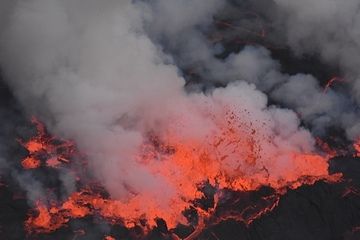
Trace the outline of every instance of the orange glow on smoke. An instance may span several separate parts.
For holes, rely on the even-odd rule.
[[[340,176],[328,176],[328,155],[321,155],[310,152],[304,152],[282,150],[265,155],[266,147],[263,141],[268,145],[273,144],[272,139],[264,139],[262,131],[240,121],[231,111],[225,118],[217,121],[219,131],[210,136],[204,141],[197,139],[184,139],[175,132],[169,131],[160,137],[153,134],[149,134],[140,149],[136,161],[150,170],[153,174],[162,178],[176,193],[165,203],[159,204],[160,200],[145,193],[135,193],[125,201],[104,197],[90,187],[84,187],[79,191],[72,193],[63,203],[53,203],[49,206],[39,203],[36,207],[36,214],[29,217],[25,224],[28,232],[33,233],[47,233],[56,230],[65,225],[72,219],[77,219],[92,215],[100,216],[112,224],[121,223],[130,228],[139,224],[148,229],[156,225],[156,219],[161,218],[165,220],[169,228],[174,228],[179,223],[187,224],[186,218],[180,213],[191,206],[192,200],[202,197],[203,193],[198,190],[199,185],[207,181],[218,189],[229,189],[241,191],[255,190],[264,185],[268,185],[278,190],[279,195],[287,188],[296,188],[304,184],[313,184],[316,180],[325,179],[332,181],[338,180]],[[46,134],[39,131],[40,136],[32,138],[42,143],[41,149],[59,148],[55,145],[49,145],[50,141],[45,138]],[[275,202],[272,206],[257,212],[250,220],[256,219],[276,206]],[[211,213],[198,208],[200,218],[211,218]],[[61,162],[68,161],[69,157],[65,156],[63,161],[60,157],[54,156]],[[48,164],[53,162],[53,154],[49,154]],[[63,144],[62,147],[74,149],[71,144]],[[286,164],[277,164],[278,158],[283,160]],[[162,199],[166,197],[158,193]],[[29,149],[30,157],[33,153]]]
[[[271,139],[265,139],[260,129],[256,129],[242,122],[238,118],[234,113],[229,112],[224,120],[220,120],[218,123],[220,131],[209,138],[207,142],[186,139],[185,141],[172,132],[166,135],[166,142],[154,137],[150,140],[151,142],[144,146],[144,155],[140,156],[141,163],[144,164],[154,172],[166,178],[170,185],[174,186],[180,192],[182,197],[190,200],[198,197],[197,184],[206,181],[221,188],[230,188],[234,190],[252,190],[256,189],[262,185],[269,185],[275,188],[281,188],[297,180],[303,176],[324,176],[328,175],[328,165],[327,160],[330,156],[302,152],[281,150],[275,153],[270,154],[265,152],[265,143],[269,145],[273,144]],[[281,166],[276,166],[277,158],[284,158],[291,167],[285,168]],[[273,175],[269,175],[269,171],[278,173]],[[154,159],[160,159],[160,161],[154,161]]]

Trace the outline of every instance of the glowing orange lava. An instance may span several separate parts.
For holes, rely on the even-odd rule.
[[[21,163],[24,169],[34,169],[39,167],[43,164],[49,167],[59,167],[63,163],[68,163],[71,156],[74,152],[74,144],[70,141],[61,140],[55,138],[48,135],[44,126],[40,121],[35,118],[32,118],[32,122],[36,127],[37,135],[24,142],[20,139],[19,141],[22,145],[28,152],[29,156],[23,159]],[[45,158],[47,159],[45,163],[40,159]],[[55,139],[59,142],[53,142]]]
[[[28,232],[45,233],[53,231],[61,227],[72,219],[81,218],[90,215],[98,214],[111,223],[122,223],[127,227],[133,227],[141,220],[148,220],[147,225],[150,226],[154,226],[156,216],[167,216],[167,213],[159,208],[156,208],[156,205],[150,202],[145,203],[150,206],[148,215],[144,215],[136,210],[143,204],[142,199],[134,198],[129,202],[125,203],[117,200],[106,199],[99,194],[89,189],[73,193],[65,202],[58,206],[54,205],[47,207],[40,203],[37,204],[36,209],[39,215],[30,217],[26,222],[26,228]],[[171,222],[171,215],[168,219],[169,224],[174,224],[177,222]]]
[[[40,160],[37,159],[32,157],[27,157],[23,159],[21,163],[24,169],[35,169],[39,167],[40,167],[41,163]]]
[[[63,216],[57,216],[56,220],[52,217],[56,210],[52,208],[48,208],[40,202],[37,202],[36,207],[38,214],[36,217],[31,217],[26,220],[25,225],[27,231],[30,232],[37,231],[37,229],[41,229],[41,232],[46,233],[48,233],[56,230],[62,226],[62,225],[68,221],[69,220],[63,219],[59,219]]]
[[[170,188],[175,190],[175,194],[167,199],[161,193],[157,195],[167,200],[162,203],[159,199],[140,193],[135,193],[126,200],[119,200],[105,197],[98,191],[94,191],[90,186],[84,186],[79,191],[72,193],[63,203],[53,203],[47,206],[38,201],[36,208],[37,214],[32,214],[25,223],[27,231],[31,233],[46,233],[54,231],[65,225],[72,219],[82,218],[91,215],[97,215],[111,223],[116,224],[120,223],[129,228],[140,225],[146,230],[156,225],[156,219],[163,218],[170,229],[176,227],[178,223],[187,224],[187,219],[180,213],[192,206],[192,200],[202,198],[203,194],[199,189],[200,184],[207,182],[218,189],[231,189],[235,191],[254,191],[265,184],[277,190],[277,194],[284,194],[287,188],[296,188],[304,184],[313,184],[316,180],[324,179],[331,181],[337,181],[339,176],[328,176],[328,155],[322,155],[294,150],[272,148],[268,147],[274,145],[273,140],[265,137],[260,129],[256,129],[251,125],[243,122],[233,113],[227,112],[225,118],[217,121],[218,131],[204,140],[194,139],[184,139],[174,132],[169,131],[164,135],[158,136],[150,132],[136,157],[137,162],[148,169],[156,176],[161,176]],[[238,218],[248,223],[277,207],[277,200],[262,209],[257,209],[245,219],[239,214]],[[42,143],[42,147],[33,148],[36,154],[41,149],[58,149],[58,145],[51,145],[43,131],[39,131],[40,135],[32,138]],[[212,219],[212,215],[216,207],[216,202],[214,208],[206,211],[200,208],[196,208],[199,214],[200,220],[198,228],[201,228],[201,221]],[[47,160],[51,167],[56,161],[67,162],[70,156],[66,155],[63,160],[59,155],[53,160],[54,155],[51,150]],[[60,145],[65,148],[64,153],[73,153],[73,145],[65,143]],[[34,153],[29,150],[30,156]]]
[[[104,240],[115,240],[115,238],[111,236],[105,236]]]

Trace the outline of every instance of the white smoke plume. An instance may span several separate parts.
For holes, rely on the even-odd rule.
[[[163,7],[162,1],[156,1],[153,8],[153,14],[147,27],[151,37],[162,44],[174,57],[177,64],[183,69],[193,69],[207,81],[226,83],[239,80],[244,80],[255,84],[261,90],[269,94],[271,99],[284,106],[293,108],[302,116],[304,120],[313,127],[313,131],[318,134],[323,134],[329,126],[341,127],[345,130],[349,139],[358,139],[360,131],[358,103],[359,95],[359,86],[360,40],[359,30],[360,19],[359,2],[355,0],[345,2],[338,0],[309,1],[281,0],[267,1],[261,0],[254,1],[228,1],[218,6],[218,11],[213,12],[213,24],[219,19],[236,19],[229,22],[234,24],[229,31],[221,31],[220,38],[233,38],[237,37],[244,41],[256,42],[256,37],[260,45],[265,38],[267,50],[261,47],[246,48],[238,53],[234,53],[224,59],[214,56],[223,50],[222,45],[213,43],[218,36],[209,35],[211,22],[194,21],[181,26],[181,35],[175,34],[169,30],[171,25],[157,23],[162,21],[171,22],[168,16],[178,8]],[[271,57],[270,49],[278,47],[288,48],[300,59],[309,56],[317,56],[324,62],[340,68],[345,82],[351,89],[347,91],[331,91],[324,92],[318,80],[306,73],[301,72],[293,76],[284,73],[281,65]],[[185,13],[177,17],[180,23],[190,19]]]
[[[171,171],[174,182],[170,182],[162,175],[135,159],[149,132],[165,138],[170,130],[180,142],[200,142],[206,145],[209,138],[220,135],[227,110],[234,113],[240,125],[246,127],[238,133],[254,135],[255,142],[259,145],[258,162],[246,164],[243,155],[229,155],[222,168],[231,172],[239,166],[249,170],[245,176],[250,178],[262,169],[266,169],[269,175],[260,183],[274,183],[286,178],[285,173],[292,176],[292,181],[303,175],[317,175],[312,169],[295,162],[290,157],[295,153],[310,153],[314,151],[314,140],[309,131],[300,126],[300,121],[292,110],[268,106],[266,95],[259,91],[271,92],[271,96],[301,111],[305,118],[312,118],[321,111],[331,112],[339,98],[330,94],[323,96],[314,78],[304,75],[288,76],[280,72],[278,63],[272,59],[267,49],[250,47],[221,61],[213,56],[216,50],[203,33],[212,23],[213,16],[225,6],[217,1],[177,1],[83,0],[21,0],[15,1],[2,1],[0,6],[4,13],[0,39],[0,60],[8,83],[26,110],[42,119],[54,134],[75,140],[80,149],[88,155],[93,172],[105,185],[113,197],[126,200],[139,193],[157,201],[157,205],[170,210],[172,198],[179,199],[178,187],[174,183],[183,172],[174,166]],[[208,92],[187,92],[184,87],[185,83],[178,67],[197,62],[210,80],[233,82],[225,87]],[[320,96],[322,104],[314,105],[312,99]],[[174,50],[180,51],[180,57],[173,57]],[[299,98],[305,91],[308,95],[303,100]],[[277,84],[281,84],[280,88],[273,90]],[[255,128],[257,133],[249,133]],[[230,151],[224,147],[221,151]],[[162,198],[158,198],[160,190]]]
[[[347,135],[353,139],[359,137],[360,132],[357,106],[359,102],[359,96],[360,73],[358,67],[360,63],[360,2],[355,0],[347,1],[326,0],[318,1],[308,1],[274,0],[280,10],[281,20],[278,20],[279,27],[285,32],[285,41],[298,55],[311,54],[318,54],[323,60],[341,68],[346,81],[351,87],[351,99],[355,100],[357,104],[353,104],[353,109],[349,109],[349,101],[342,101],[342,111],[339,107],[341,101],[331,102],[332,95],[328,96],[329,100],[325,101],[321,100],[316,102],[325,102],[332,111],[328,110],[329,115],[336,115],[336,119],[341,119],[341,124],[347,131]],[[331,112],[338,112],[340,110],[342,113],[335,114]]]

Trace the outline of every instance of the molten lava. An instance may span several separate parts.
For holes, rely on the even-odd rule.
[[[355,149],[355,156],[360,157],[360,139],[359,139],[353,144],[353,148]]]
[[[67,222],[67,221],[63,219],[58,219],[62,216],[57,216],[55,220],[52,216],[56,210],[52,208],[48,209],[46,206],[39,202],[36,205],[36,209],[38,213],[39,214],[35,217],[29,217],[25,223],[26,230],[29,232],[37,231],[37,229],[41,229],[41,232],[46,233],[48,233],[56,230],[62,226],[63,224]]]
[[[68,163],[70,159],[75,152],[74,145],[71,141],[64,140],[52,137],[47,133],[45,128],[43,124],[35,118],[32,118],[32,122],[35,126],[38,134],[27,141],[18,140],[27,151],[28,151],[29,155],[23,159],[21,163],[24,169],[34,169],[38,168],[42,165],[55,168],[59,166],[63,163]],[[45,163],[42,159],[46,159]]]
[[[261,131],[243,122],[232,112],[228,112],[225,119],[217,121],[219,131],[210,136],[204,141],[199,141],[195,139],[183,139],[174,132],[169,131],[166,135],[160,137],[150,132],[135,158],[138,163],[146,167],[155,175],[161,176],[171,188],[176,190],[175,196],[168,201],[170,208],[165,208],[161,205],[159,200],[140,193],[135,193],[127,200],[113,199],[106,197],[89,183],[83,184],[78,191],[73,193],[62,203],[53,201],[48,205],[39,201],[36,205],[36,211],[30,215],[25,224],[28,233],[48,233],[59,229],[73,219],[77,219],[92,215],[99,216],[111,224],[122,224],[129,228],[141,225],[145,230],[157,225],[156,220],[160,218],[165,220],[168,228],[175,228],[179,223],[188,224],[187,220],[182,213],[187,209],[195,208],[199,216],[198,230],[202,228],[205,222],[213,222],[230,217],[243,221],[248,224],[275,208],[280,195],[286,192],[286,188],[296,188],[304,184],[313,184],[316,180],[324,179],[331,181],[337,181],[339,176],[328,176],[328,154],[320,155],[309,152],[283,149],[276,151],[267,148],[263,141],[268,145],[274,144],[272,139],[266,139]],[[216,193],[213,207],[205,209],[196,205],[194,200],[204,198],[204,193],[198,189],[206,181],[220,193],[223,188],[241,192],[255,191],[264,185],[269,186],[277,191],[273,195],[266,197],[265,204],[246,208],[240,213],[230,213],[224,212],[223,216],[219,216],[214,220],[213,214],[217,208],[217,201],[221,196]],[[62,163],[70,161],[72,155],[76,154],[74,145],[70,141],[57,140],[47,134],[43,125],[35,120],[38,135],[23,144],[30,154],[22,163],[26,169],[39,167],[44,162],[36,157],[41,153],[48,167],[55,167]],[[278,164],[278,158],[283,160],[279,163],[289,164],[288,168]]]

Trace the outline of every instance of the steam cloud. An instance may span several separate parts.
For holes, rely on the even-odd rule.
[[[96,0],[39,0],[13,1],[1,0],[0,5],[1,14],[0,59],[8,83],[26,110],[43,120],[53,133],[75,140],[81,150],[89,155],[94,173],[105,185],[113,197],[125,200],[138,193],[156,199],[160,188],[164,197],[157,204],[170,208],[169,203],[178,193],[176,185],[134,159],[150,131],[165,138],[169,129],[174,132],[180,142],[206,142],[209,137],[220,135],[219,122],[223,122],[226,114],[225,108],[239,116],[239,124],[250,126],[258,130],[254,137],[260,146],[260,161],[251,167],[247,177],[265,167],[269,171],[271,183],[284,178],[284,172],[298,176],[314,174],[310,170],[292,162],[290,156],[294,153],[309,153],[315,151],[314,140],[309,131],[301,127],[297,115],[291,110],[268,105],[267,93],[271,99],[284,106],[298,111],[304,120],[313,126],[313,130],[321,132],[324,127],[335,125],[345,128],[350,139],[358,137],[360,129],[356,104],[360,100],[358,63],[360,65],[360,3],[355,0],[345,2],[332,0],[313,1],[277,0],[269,4],[259,0],[250,5],[272,21],[274,42],[288,46],[298,54],[319,54],[322,59],[340,67],[352,88],[350,98],[347,92],[323,91],[314,77],[307,74],[290,75],[282,72],[280,63],[272,58],[270,51],[263,47],[248,46],[222,60],[214,56],[223,50],[222,44],[214,44],[207,34],[213,27],[213,19],[227,14],[231,4],[246,4],[240,1],[233,2],[192,0],[183,1],[171,0],[140,1]],[[190,90],[186,90],[182,70],[194,68],[204,81]],[[214,81],[226,84],[225,88],[198,90]],[[223,168],[234,169],[238,156],[230,156]],[[181,172],[173,169],[174,182]],[[244,18],[239,22],[252,25]],[[238,35],[247,34],[240,30]]]
[[[313,127],[313,131],[321,135],[327,127],[334,126],[344,128],[349,139],[356,139],[359,135],[359,124],[357,120],[359,116],[358,104],[359,52],[359,1],[349,1],[345,4],[340,1],[295,1],[291,0],[277,1],[258,1],[230,1],[220,7],[218,12],[214,13],[215,19],[236,19],[235,26],[240,26],[237,30],[231,29],[222,33],[223,37],[231,35],[239,36],[246,40],[260,34],[265,29],[269,43],[264,45],[272,47],[281,46],[291,48],[294,53],[301,57],[305,57],[309,55],[318,56],[324,61],[340,69],[346,82],[351,86],[351,90],[334,92],[329,90],[325,95],[315,78],[307,74],[300,73],[293,76],[282,73],[282,68],[276,60],[272,59],[269,51],[261,47],[246,48],[237,54],[232,54],[224,60],[215,57],[221,47],[215,45],[201,33],[206,33],[206,25],[201,21],[194,22],[183,27],[181,36],[173,36],[168,25],[160,30],[155,31],[155,39],[162,42],[166,50],[174,54],[177,64],[186,69],[195,67],[197,71],[204,79],[226,83],[238,80],[243,80],[256,84],[259,89],[267,93],[275,100],[284,106],[292,108],[302,115],[303,119]],[[154,32],[153,28],[160,28],[156,23],[165,17],[164,22],[170,22],[166,14],[160,13],[171,11],[160,7],[164,5],[156,0],[154,19],[150,27],[150,32]],[[187,18],[187,14],[182,14],[183,18]],[[237,11],[233,9],[237,7]]]

